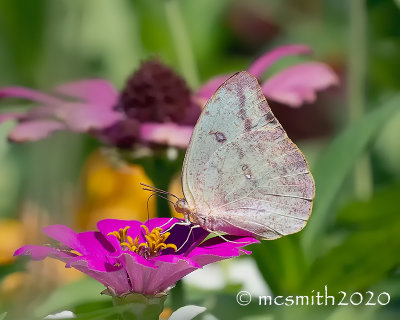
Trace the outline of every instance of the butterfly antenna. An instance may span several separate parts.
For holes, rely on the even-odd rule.
[[[157,195],[158,194],[154,193],[152,194],[148,197],[146,206],[147,208],[147,225],[148,229],[150,229],[149,222],[150,218],[149,209],[149,201],[151,198],[152,197]]]
[[[143,186],[144,186],[143,190],[148,191],[152,191],[150,192],[165,194],[174,197],[178,200],[179,200],[179,197],[171,193],[166,191],[149,185],[142,183],[139,184]]]
[[[241,244],[246,244],[249,242],[245,242],[233,241],[226,238],[222,235],[218,233],[215,231],[209,230],[209,232],[214,234],[219,237],[225,241],[230,243]]]

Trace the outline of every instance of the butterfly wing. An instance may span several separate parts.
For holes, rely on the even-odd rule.
[[[221,86],[207,104],[194,130],[184,163],[182,178],[183,191],[189,206],[194,207],[197,213],[207,217],[208,224],[204,227],[233,234],[249,234],[265,239],[272,239],[301,230],[305,225],[311,210],[314,193],[314,183],[304,156],[292,141],[287,136],[282,127],[272,113],[255,78],[247,72],[240,72],[229,79]]]

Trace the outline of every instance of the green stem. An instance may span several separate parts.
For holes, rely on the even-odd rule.
[[[180,6],[178,0],[164,0],[166,16],[169,27],[171,33],[172,39],[179,62],[181,71],[191,87],[194,88],[198,87],[199,83],[199,79],[198,70],[196,63],[194,54],[190,43],[190,39],[186,31],[187,29],[185,25],[184,20],[181,13]]]
[[[185,293],[184,286],[182,280],[181,280],[177,282],[175,286],[170,292],[170,294],[172,302],[172,309],[175,310],[176,310],[185,305]]]
[[[164,307],[164,303],[166,299],[166,295],[158,297],[148,297],[138,293],[134,293],[122,297],[112,296],[113,303],[119,315],[122,320],[136,320],[157,319],[161,313]]]
[[[365,86],[367,59],[367,18],[366,13],[365,0],[353,0],[349,2],[350,4],[350,25],[349,80],[349,122],[356,121],[363,116],[365,105]],[[357,197],[365,199],[370,197],[373,191],[373,181],[370,160],[368,155],[364,155],[359,161],[355,168],[354,179],[354,183],[355,193]]]

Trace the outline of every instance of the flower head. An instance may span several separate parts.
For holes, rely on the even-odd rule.
[[[60,242],[60,246],[39,246],[27,245],[17,250],[14,255],[30,255],[33,260],[39,260],[49,257],[64,261],[67,267],[75,268],[104,284],[111,295],[121,296],[132,293],[139,293],[150,296],[167,292],[176,282],[189,273],[210,263],[249,253],[242,247],[259,241],[250,237],[227,236],[229,242],[217,237],[202,241],[210,234],[202,228],[192,229],[188,226],[175,224],[179,219],[155,218],[144,223],[133,220],[119,220],[109,219],[98,221],[98,231],[78,233],[63,225],[55,225],[46,227],[44,231],[47,235]]]
[[[216,76],[204,84],[195,94],[191,94],[184,80],[171,69],[157,60],[145,61],[141,66],[128,80],[121,94],[106,80],[98,79],[90,79],[65,84],[54,89],[52,94],[46,94],[25,88],[17,87],[0,88],[0,99],[13,97],[27,99],[38,103],[37,107],[21,113],[6,113],[0,115],[0,123],[13,119],[17,121],[17,125],[9,135],[9,139],[15,142],[34,141],[44,138],[56,131],[65,130],[90,133],[105,143],[121,148],[131,148],[134,144],[166,145],[181,148],[187,148],[195,124],[205,103],[230,75]],[[262,74],[280,58],[291,55],[310,54],[312,49],[304,45],[289,45],[277,48],[263,55],[252,63],[247,70],[260,80],[263,93],[269,99],[297,108],[305,102],[313,102],[316,98],[316,92],[337,83],[339,79],[325,63],[313,62],[301,63],[286,69],[261,82]]]
[[[131,76],[121,94],[107,81],[103,79],[88,79],[64,84],[55,88],[51,94],[47,94],[21,87],[10,87],[0,88],[0,99],[9,98],[20,98],[33,101],[38,105],[25,112],[17,112],[0,114],[0,123],[10,120],[16,120],[18,125],[9,133],[9,139],[14,142],[36,141],[47,137],[57,131],[67,130],[72,132],[89,133],[106,143],[122,148],[129,148],[136,144],[155,144],[176,146],[182,148],[186,147],[191,135],[193,127],[201,110],[197,104],[191,102],[190,92],[183,79],[173,72],[174,71],[157,60],[152,60],[142,64],[141,68]]]

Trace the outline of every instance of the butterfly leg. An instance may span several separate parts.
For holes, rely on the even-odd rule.
[[[177,219],[183,221],[183,219],[175,218],[173,217],[168,220],[168,221],[158,227],[162,228],[170,223],[172,220]],[[173,224],[168,230],[174,226],[176,224]],[[168,231],[165,231],[162,233],[166,232]]]
[[[199,225],[192,225],[190,229],[186,239],[182,245],[178,248],[176,252],[179,252],[186,244],[188,242],[193,231],[193,229],[202,227]]]
[[[163,234],[170,231],[174,226],[178,225],[182,225],[187,226],[191,225],[191,224],[190,220],[185,218],[186,219],[180,222],[177,222],[173,224],[167,229],[161,232],[161,234]],[[175,218],[171,218],[167,223],[163,224],[163,226],[166,225],[174,219]]]

